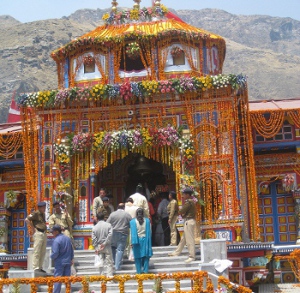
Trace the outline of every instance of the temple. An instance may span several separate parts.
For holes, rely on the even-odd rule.
[[[296,282],[297,278],[286,260],[275,258],[293,252],[300,244],[299,220],[300,212],[300,100],[248,101],[247,81],[245,76],[233,74],[226,75],[222,73],[226,47],[225,41],[221,36],[190,25],[177,18],[158,0],[150,8],[140,8],[140,0],[135,0],[133,9],[119,12],[117,2],[113,0],[111,12],[103,15],[103,25],[54,51],[51,56],[57,65],[58,89],[23,94],[15,98],[20,112],[12,111],[12,115],[20,115],[20,122],[13,121],[0,126],[0,214],[0,253],[15,258],[16,265],[21,264],[31,244],[24,221],[40,200],[47,203],[47,217],[51,214],[53,201],[59,200],[65,203],[74,220],[73,235],[77,250],[90,249],[90,234],[93,224],[91,215],[93,198],[97,196],[101,187],[105,187],[111,196],[115,207],[133,193],[136,185],[141,182],[153,195],[163,191],[176,190],[180,200],[180,191],[187,186],[194,190],[197,204],[197,239],[226,239],[229,259],[234,262],[229,275],[231,281],[248,286],[264,283],[285,282]]]

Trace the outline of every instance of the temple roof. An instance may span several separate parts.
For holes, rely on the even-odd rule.
[[[162,18],[164,19],[141,22],[134,22],[119,24],[108,24],[97,27],[94,31],[89,32],[58,49],[52,52],[51,56],[55,60],[61,60],[70,55],[72,55],[80,48],[81,53],[83,47],[93,47],[103,46],[107,47],[112,46],[112,44],[134,39],[141,40],[148,40],[152,39],[161,40],[167,38],[179,38],[188,40],[194,43],[198,42],[201,40],[209,40],[215,43],[222,43],[225,45],[224,39],[220,36],[199,28],[195,27],[184,22],[173,18]]]
[[[300,109],[300,98],[296,98],[294,99],[278,100],[250,101],[249,103],[249,107],[250,113],[253,112],[257,112],[261,111],[263,112],[281,110],[285,110]]]

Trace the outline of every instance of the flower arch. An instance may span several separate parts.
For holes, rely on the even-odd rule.
[[[186,185],[186,177],[192,178],[194,170],[194,158],[195,152],[193,142],[189,133],[181,129],[177,129],[171,125],[166,126],[168,127],[154,128],[123,129],[115,131],[102,131],[94,133],[86,133],[82,132],[75,134],[74,133],[58,141],[53,145],[56,158],[56,164],[58,164],[60,173],[60,186],[64,186],[71,179],[70,174],[79,182],[79,178],[87,178],[95,173],[111,164],[116,160],[125,158],[129,153],[137,153],[142,155],[147,158],[152,159],[172,167],[176,175],[176,183],[178,191]],[[80,187],[78,182],[74,185],[76,190]]]

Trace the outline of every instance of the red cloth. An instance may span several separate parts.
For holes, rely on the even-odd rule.
[[[8,114],[7,123],[21,122],[19,121],[21,121],[20,112],[20,111],[14,99],[14,96],[13,96],[11,101],[11,105]]]

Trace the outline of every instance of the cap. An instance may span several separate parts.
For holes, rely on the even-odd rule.
[[[61,203],[59,201],[55,201],[54,203],[53,201],[53,206],[59,205]]]
[[[46,202],[39,202],[38,205],[38,207],[42,207],[46,206]]]
[[[171,191],[168,193],[172,195],[172,197],[174,197],[176,196],[176,192],[175,191]]]
[[[188,187],[184,189],[182,193],[191,194],[189,195],[193,194],[194,191],[190,188]]]
[[[102,200],[103,202],[108,201],[109,201],[109,198],[107,197],[103,197]]]
[[[55,231],[61,232],[62,230],[60,225],[54,225],[51,230],[52,232]]]

